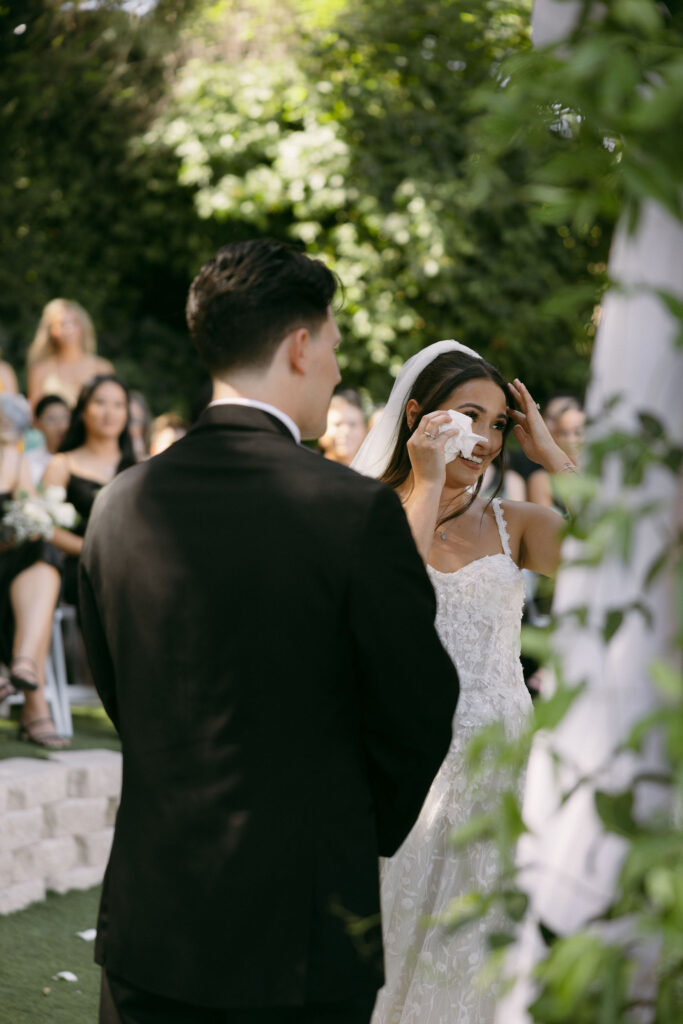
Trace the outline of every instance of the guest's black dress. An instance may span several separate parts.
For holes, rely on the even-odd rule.
[[[14,629],[14,620],[10,599],[10,585],[19,574],[39,561],[44,561],[61,571],[63,564],[63,556],[54,546],[41,539],[31,541],[26,541],[0,552],[0,661],[8,665],[11,663]],[[12,498],[12,492],[0,492],[0,511],[4,508],[4,503]]]
[[[100,482],[71,473],[66,488],[66,501],[72,503],[80,517],[72,532],[82,537],[84,536],[93,503],[98,492],[105,485]],[[67,603],[78,606],[78,556],[66,555],[64,562],[63,598]]]

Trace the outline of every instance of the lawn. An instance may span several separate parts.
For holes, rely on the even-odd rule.
[[[79,937],[77,933],[95,927],[100,893],[100,886],[84,892],[76,891],[63,895],[49,894],[46,900],[18,913],[0,918],[0,1024],[93,1024],[97,1019],[100,971],[93,961],[94,944]],[[55,975],[62,971],[71,971],[78,981],[55,980]]]
[[[100,886],[85,892],[75,891],[62,895],[49,893],[46,900],[17,913],[0,917],[0,1024],[93,1024],[97,1019],[99,996],[99,969],[93,962],[94,943],[81,939],[76,933],[95,927]],[[120,742],[102,707],[72,707],[74,735],[69,749],[80,750],[97,748],[120,749]],[[0,719],[0,759],[15,757],[47,758],[50,752],[17,739],[19,706],[13,706],[10,719]],[[77,982],[55,980],[55,974],[68,970],[77,976]]]
[[[101,707],[72,707],[74,734],[68,749],[76,750],[91,749],[109,749],[120,750],[120,741],[109,719]],[[19,705],[13,705],[11,718],[0,720],[0,759],[14,757],[30,757],[45,758],[49,756],[49,751],[27,742],[18,741],[18,733]],[[5,1023],[0,1016],[0,1024]]]

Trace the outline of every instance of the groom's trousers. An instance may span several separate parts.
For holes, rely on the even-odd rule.
[[[375,1000],[375,993],[347,1001],[331,1003],[312,1003],[296,1007],[239,1008],[212,1009],[197,1007],[143,991],[103,969],[99,1020],[99,1024],[369,1024]]]

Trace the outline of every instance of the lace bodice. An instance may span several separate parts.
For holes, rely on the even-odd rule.
[[[496,992],[478,987],[477,976],[487,956],[486,933],[496,925],[490,918],[449,935],[441,925],[425,926],[425,918],[445,914],[452,899],[474,889],[484,891],[493,884],[497,868],[494,848],[485,842],[458,851],[448,842],[451,830],[491,807],[502,778],[486,770],[471,780],[465,770],[465,749],[474,735],[492,721],[502,721],[510,738],[521,733],[532,709],[519,658],[524,589],[522,573],[512,559],[505,521],[500,503],[494,499],[493,505],[502,551],[476,560],[448,574],[427,567],[438,598],[436,626],[443,644],[458,668],[461,690],[455,715],[452,744],[428,795],[417,823],[396,856],[382,863],[382,904],[387,982],[379,995],[371,1024],[492,1024]]]
[[[436,625],[441,641],[456,665],[460,682],[460,696],[455,719],[458,729],[477,729],[494,720],[504,720],[508,735],[517,735],[528,717],[530,702],[524,682],[520,660],[520,630],[524,599],[523,575],[511,557],[508,534],[500,503],[494,499],[493,506],[503,550],[468,563],[456,572],[443,573],[429,566],[428,571],[437,596],[438,608]]]

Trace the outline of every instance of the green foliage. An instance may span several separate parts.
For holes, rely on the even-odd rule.
[[[345,379],[381,399],[406,356],[438,337],[459,336],[489,356],[508,376],[521,375],[541,398],[558,388],[583,389],[593,329],[592,312],[604,282],[605,224],[581,240],[565,225],[547,227],[532,218],[519,188],[526,179],[527,152],[520,148],[507,163],[511,183],[494,190],[472,186],[468,169],[486,147],[469,104],[472,91],[486,84],[506,55],[528,50],[529,0],[475,0],[466,11],[454,0],[417,6],[408,0],[377,0],[361,5],[335,0],[314,4],[307,0],[164,0],[142,19],[126,13],[116,0],[97,7],[31,0],[0,9],[0,45],[5,73],[0,88],[3,146],[0,182],[0,240],[5,258],[0,274],[0,337],[6,356],[20,371],[43,304],[58,293],[81,301],[94,316],[103,353],[113,359],[130,384],[147,392],[156,409],[187,403],[203,375],[184,333],[184,299],[190,278],[220,243],[264,233],[296,241],[329,261],[344,282],[341,361]],[[581,302],[569,291],[569,284],[581,285]]]
[[[188,272],[185,251],[195,217],[190,197],[178,189],[176,161],[168,151],[151,162],[144,151],[131,149],[130,138],[140,133],[162,100],[165,84],[163,52],[168,40],[161,12],[143,22],[121,11],[116,3],[88,10],[54,0],[32,0],[0,9],[0,58],[4,67],[0,87],[0,128],[3,138],[0,180],[0,243],[4,257],[0,272],[0,323],[4,353],[20,372],[43,305],[58,294],[80,301],[94,316],[104,354],[118,361],[136,361],[130,383],[144,383],[156,400],[157,374],[166,368],[146,338],[145,320],[165,321],[168,346],[184,346],[183,373],[188,374],[187,342],[181,336],[183,308],[169,305],[169,295],[186,293]],[[164,379],[160,390],[177,394],[180,376],[175,366],[173,387]]]
[[[632,970],[632,966],[619,946],[610,945],[594,935],[580,933],[569,938],[557,940],[536,973],[543,991],[530,1008],[533,1019],[544,1024],[616,1024],[622,1024],[629,1001],[624,996]]]
[[[583,691],[584,687],[580,686],[569,687],[565,686],[558,686],[555,692],[547,699],[540,702],[535,710],[535,725],[537,730],[555,728],[562,720]]]
[[[422,346],[441,337],[459,336],[489,356],[507,375],[522,375],[541,397],[556,388],[583,388],[593,326],[590,317],[603,283],[606,239],[599,224],[584,242],[535,222],[512,187],[477,203],[466,180],[467,163],[483,143],[467,129],[473,120],[467,96],[487,79],[504,55],[528,46],[527,1],[479,0],[465,13],[455,1],[417,6],[408,1],[324,5],[313,14],[309,4],[283,3],[269,8],[267,23],[257,3],[241,9],[250,26],[234,44],[240,61],[198,57],[181,66],[171,99],[141,144],[173,151],[180,160],[179,182],[192,192],[199,217],[222,224],[227,237],[266,232],[295,240],[325,257],[344,283],[342,370],[347,383],[363,386],[376,398],[383,397],[402,362]],[[262,33],[273,19],[282,26],[284,9],[290,14],[290,28],[275,55],[264,66]],[[552,298],[572,280],[584,288],[580,314]],[[212,33],[232,23],[234,4],[210,6]],[[516,178],[524,180],[524,153],[514,160]],[[551,366],[543,357],[550,347],[554,355]]]
[[[530,0],[445,0],[416,5],[410,0],[374,0],[360,5],[338,0],[164,0],[142,19],[126,13],[115,0],[94,9],[47,0],[0,8],[2,154],[0,238],[6,258],[0,273],[0,322],[6,354],[20,370],[43,303],[58,293],[79,299],[94,315],[103,349],[159,407],[186,400],[202,375],[185,335],[183,308],[188,283],[202,261],[222,242],[263,232],[294,240],[328,260],[344,282],[342,367],[346,381],[381,399],[403,360],[427,342],[454,335],[477,347],[509,376],[521,375],[540,399],[559,388],[583,390],[612,221],[621,203],[667,189],[671,206],[680,113],[681,62],[677,31],[648,0],[610,6],[607,22],[582,33],[569,62],[553,51],[535,52],[527,39]]]
[[[553,46],[514,56],[500,68],[501,88],[494,92],[485,86],[475,102],[483,112],[484,124],[478,128],[487,146],[477,163],[477,187],[484,164],[490,194],[505,181],[505,161],[522,145],[528,154],[528,183],[523,189],[544,222],[562,224],[569,220],[577,234],[586,233],[601,213],[611,219],[623,208],[632,213],[634,223],[642,200],[656,198],[676,216],[681,217],[679,140],[683,126],[683,56],[680,13],[673,19],[663,5],[650,0],[613,0],[604,6],[588,0],[584,4],[584,16],[569,46]]]
[[[606,830],[628,837],[633,836],[637,831],[637,825],[632,816],[634,795],[631,789],[619,794],[609,794],[598,790],[595,794],[595,805],[599,816]]]

